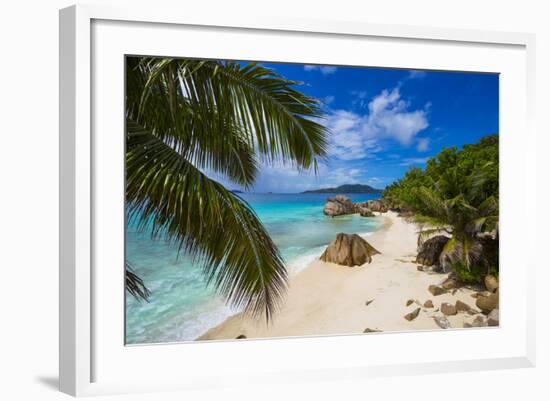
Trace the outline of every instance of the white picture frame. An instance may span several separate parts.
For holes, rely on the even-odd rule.
[[[102,5],[79,5],[60,10],[60,328],[60,391],[76,396],[127,392],[209,388],[213,386],[244,385],[249,379],[259,383],[284,382],[474,370],[529,367],[535,364],[535,327],[534,308],[526,305],[535,302],[534,261],[529,251],[520,259],[503,245],[517,239],[511,227],[521,224],[534,224],[536,212],[524,194],[513,193],[508,183],[512,181],[532,192],[536,189],[535,134],[533,129],[534,93],[534,34],[491,32],[406,26],[378,25],[355,21],[298,20],[265,16],[245,20],[237,15],[187,15],[184,10],[170,10],[151,7],[114,8]],[[118,79],[107,85],[110,78],[101,75],[104,68],[121,65],[120,54],[175,55],[168,45],[156,47],[155,38],[187,30],[215,48],[211,35],[239,35],[244,40],[260,34],[272,42],[273,58],[334,64],[342,63],[347,54],[318,57],[306,51],[300,57],[276,44],[284,38],[326,43],[329,49],[331,40],[369,42],[376,54],[376,43],[394,47],[405,41],[410,46],[436,46],[442,61],[403,61],[407,53],[396,53],[381,62],[380,66],[437,69],[453,69],[445,55],[464,52],[466,60],[455,69],[489,71],[503,74],[501,97],[505,97],[514,89],[518,95],[516,99],[502,102],[501,123],[505,130],[515,129],[516,133],[502,136],[502,196],[509,208],[503,208],[501,247],[508,263],[519,263],[523,269],[512,280],[504,268],[501,286],[503,295],[502,324],[499,329],[446,332],[392,334],[373,336],[350,336],[175,345],[124,348],[124,343],[111,324],[118,325],[121,310],[106,317],[105,306],[94,297],[96,290],[106,294],[107,301],[124,308],[105,286],[117,288],[123,269],[113,278],[93,272],[95,264],[113,255],[101,250],[102,230],[111,215],[102,208],[104,196],[110,196],[123,207],[120,191],[109,193],[109,189],[120,187],[122,153],[107,150],[111,144],[94,136],[94,129],[102,126],[101,109],[119,107],[123,89]],[[485,341],[495,345],[491,349],[457,350],[454,354],[435,357],[400,351],[400,336],[408,342],[443,341],[441,335],[456,343]],[[223,355],[223,360],[239,357],[249,362],[261,354],[271,355],[274,362],[271,367],[256,365],[253,370],[220,362],[216,368],[201,366],[200,359]],[[371,349],[368,362],[358,351],[345,357],[336,357],[338,349],[370,349],[392,348],[392,355],[378,355]],[[225,43],[218,51],[219,58],[250,54],[260,60],[270,58],[269,53],[243,53]],[[144,376],[131,378],[132,368],[139,361],[156,368]],[[188,366],[183,375],[169,374],[178,352]],[[284,360],[276,360],[277,355],[301,355],[286,369]],[[107,88],[120,93],[110,100],[103,98]],[[105,171],[115,171],[113,181],[105,185]],[[115,148],[121,144],[124,136],[121,129],[119,138],[113,137]],[[513,303],[506,300],[513,283],[515,298]],[[325,350],[324,361],[314,359],[320,349]],[[488,50],[495,52],[491,60],[483,61]],[[139,44],[135,44],[143,30],[149,30]],[[516,166],[508,165],[513,153]],[[196,48],[190,56],[201,56]]]

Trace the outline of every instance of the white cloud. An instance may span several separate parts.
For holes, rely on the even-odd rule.
[[[408,79],[421,79],[425,77],[426,77],[427,73],[425,71],[419,70],[410,70],[409,72]]]
[[[352,101],[352,105],[361,108],[366,108],[368,105],[368,92],[366,91],[351,91],[351,94],[355,97]]]
[[[361,159],[367,156],[367,152],[376,149],[376,141],[366,137],[362,131],[363,117],[360,116],[350,111],[340,110],[336,110],[328,117],[327,125],[331,133],[329,140],[330,148],[328,154],[342,160],[348,160]]]
[[[253,188],[254,192],[264,192],[293,193],[325,187],[334,187],[344,184],[363,183],[366,181],[362,178],[366,173],[366,169],[362,169],[346,166],[337,167],[332,165],[320,164],[316,175],[313,170],[301,171],[291,165],[277,162],[269,165],[262,164],[261,171]]]
[[[379,144],[380,139],[393,139],[403,146],[409,146],[419,132],[428,127],[427,110],[409,110],[410,104],[401,98],[400,90],[396,88],[390,91],[385,89],[368,103],[368,113],[364,115],[345,110],[335,110],[328,116],[327,125],[331,132],[329,154],[343,160],[351,160],[363,158],[370,154],[378,152],[382,149]]]
[[[324,75],[328,75],[333,74],[337,71],[337,67],[333,66],[328,66],[308,65],[304,65],[304,70],[307,71],[319,71]]]
[[[369,104],[369,110],[368,123],[366,128],[371,131],[371,135],[376,136],[383,136],[395,139],[402,145],[407,146],[410,144],[417,133],[428,127],[427,114],[425,110],[421,110],[409,111],[409,103],[402,99],[398,88],[391,91],[385,90],[379,95],[374,98]]]
[[[336,186],[344,184],[352,184],[360,182],[359,177],[366,172],[356,168],[352,168],[340,167],[342,168],[331,169],[327,169],[325,176],[323,180],[326,185],[331,186],[333,185]]]
[[[404,158],[400,164],[402,166],[404,166],[418,165],[425,164],[429,159],[429,157],[425,157],[423,158]]]
[[[424,152],[428,150],[429,149],[430,139],[428,138],[418,138],[417,143],[416,149],[420,152]]]
[[[321,100],[324,105],[327,106],[328,106],[335,101],[335,96],[329,95],[327,96],[326,96]]]
[[[392,91],[384,90],[378,95],[373,98],[369,104],[369,112],[372,114],[376,114],[395,107],[403,108],[405,106],[403,100],[401,105],[397,103],[400,102],[400,93],[398,89],[393,89]]]

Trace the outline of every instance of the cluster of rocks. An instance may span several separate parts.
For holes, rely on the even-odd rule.
[[[492,275],[488,275],[484,278],[485,290],[474,293],[476,300],[476,306],[480,311],[476,311],[472,308],[465,308],[464,305],[458,305],[459,301],[454,305],[442,305],[441,311],[448,316],[453,315],[453,306],[456,312],[466,312],[477,316],[471,323],[465,324],[465,327],[473,327],[498,326],[499,322],[498,314],[499,296],[499,289],[498,279]],[[450,238],[444,235],[436,235],[419,244],[416,262],[420,265],[417,270],[426,271],[442,272],[446,273],[451,271],[451,266],[447,256],[443,251]],[[490,233],[483,233],[477,236],[478,241],[477,245],[482,248],[477,250],[479,254],[483,254],[490,259],[498,259],[495,255],[498,245],[498,229]],[[465,284],[461,283],[457,276],[451,273],[444,282],[439,285],[431,285],[428,289],[432,295],[437,296],[450,291],[458,291],[456,290]]]
[[[486,291],[479,292],[474,295],[476,299],[476,305],[487,317],[481,322],[487,326],[499,326],[499,286],[498,279],[492,275],[487,275],[484,280]]]
[[[331,217],[358,213],[364,217],[373,217],[375,212],[384,213],[388,211],[387,205],[383,199],[375,200],[371,200],[354,204],[348,196],[340,194],[332,198],[328,198],[323,210],[324,214]]]
[[[484,280],[486,289],[473,293],[472,296],[476,298],[476,308],[461,300],[456,300],[454,303],[450,302],[441,302],[439,308],[435,308],[434,300],[428,299],[422,305],[419,301],[410,299],[405,302],[407,307],[415,303],[420,306],[403,316],[406,320],[411,321],[417,318],[422,309],[429,314],[440,328],[446,329],[452,327],[448,317],[460,314],[466,314],[472,316],[473,320],[464,323],[463,327],[476,327],[499,326],[499,288],[498,279],[492,275],[487,275]],[[440,285],[430,285],[427,290],[435,297],[449,293],[455,294],[463,285],[454,273],[450,273]]]
[[[379,199],[375,200],[371,200],[364,202],[356,204],[357,207],[365,207],[369,209],[373,212],[386,213],[388,210],[386,203],[383,199]]]
[[[323,254],[321,255],[320,260],[347,266],[359,266],[372,261],[372,256],[380,253],[365,240],[360,236],[356,234],[352,234],[338,233],[336,239],[331,242]]]
[[[450,291],[454,293],[459,288],[464,284],[457,278],[457,277],[454,273],[450,273],[447,277],[440,285],[429,285],[428,290],[433,296],[437,296],[446,293]]]

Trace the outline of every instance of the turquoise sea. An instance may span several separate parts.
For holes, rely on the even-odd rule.
[[[179,254],[176,248],[162,240],[153,240],[147,232],[138,232],[129,224],[126,239],[126,256],[136,272],[144,281],[151,292],[150,302],[139,302],[130,295],[126,296],[126,344],[133,344],[187,341],[195,339],[212,327],[222,322],[229,316],[239,312],[224,304],[224,300],[205,284],[200,267],[193,264],[185,255]],[[380,228],[381,221],[377,218],[367,218],[356,215],[341,216],[333,218],[325,216],[322,211],[326,200],[332,194],[259,194],[245,193],[239,195],[252,206],[278,247],[286,263],[290,275],[295,274],[321,255],[329,242],[340,232],[366,234]],[[358,194],[347,194],[355,202],[378,198],[378,195]]]

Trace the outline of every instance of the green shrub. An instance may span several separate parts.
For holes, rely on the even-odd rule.
[[[458,261],[452,264],[452,268],[455,273],[460,280],[464,282],[473,284],[482,283],[484,278],[487,273],[487,269],[483,267],[477,266],[470,266],[469,270],[463,261]]]
[[[451,265],[453,271],[462,282],[472,284],[483,284],[485,276],[489,274],[494,275],[498,281],[499,275],[498,267],[491,266],[491,267],[477,265],[475,266],[470,266],[469,270],[462,261],[458,261]]]

